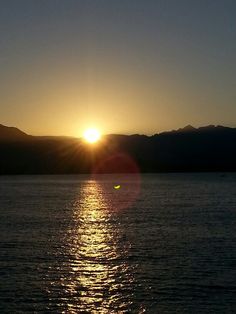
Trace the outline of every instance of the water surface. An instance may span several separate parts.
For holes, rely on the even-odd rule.
[[[36,312],[74,313],[236,313],[236,273],[235,269],[236,261],[236,174],[211,174],[169,174],[143,175],[138,182],[135,176],[98,175],[95,180],[87,176],[6,176],[0,178],[0,313]],[[113,189],[116,184],[122,185],[119,190]]]

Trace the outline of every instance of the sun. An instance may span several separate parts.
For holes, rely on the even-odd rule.
[[[101,135],[101,134],[97,129],[93,128],[90,128],[86,129],[83,135],[83,137],[87,142],[92,144],[97,142],[100,139]]]

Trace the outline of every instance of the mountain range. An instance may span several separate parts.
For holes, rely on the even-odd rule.
[[[134,168],[131,164],[130,160],[140,172],[179,172],[202,171],[236,171],[236,128],[210,125],[205,127],[195,128],[190,125],[180,129],[161,133],[150,136],[142,135],[104,135],[101,141],[93,146],[86,143],[81,139],[70,137],[44,136],[35,136],[29,135],[14,127],[9,127],[0,125],[0,174],[65,174],[88,173],[93,172],[95,168],[100,172],[133,172]]]

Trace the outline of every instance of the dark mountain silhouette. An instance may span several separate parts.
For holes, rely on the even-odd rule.
[[[183,128],[178,129],[177,132],[192,132],[197,130],[197,129],[190,125],[188,125]]]
[[[236,128],[209,125],[211,126],[196,128],[189,126],[173,131],[156,134],[152,136],[140,135],[107,135],[97,144],[91,146],[80,139],[68,137],[42,137],[30,136],[15,128],[0,126],[0,174],[53,174],[76,173],[88,173],[96,169],[101,172],[116,172],[129,171],[127,165],[131,162],[125,165],[124,158],[119,156],[128,156],[142,172],[176,172],[199,171],[236,171]],[[124,166],[116,165],[121,159]],[[109,165],[106,169],[106,164]]]
[[[19,140],[25,139],[29,137],[30,136],[20,130],[14,127],[8,127],[1,124],[0,125],[0,140],[13,141],[21,139]]]

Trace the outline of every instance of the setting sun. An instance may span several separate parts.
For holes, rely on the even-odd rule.
[[[90,143],[94,143],[98,141],[100,139],[101,135],[99,131],[97,129],[93,128],[90,128],[86,130],[85,131],[83,135],[84,139],[88,142]]]

